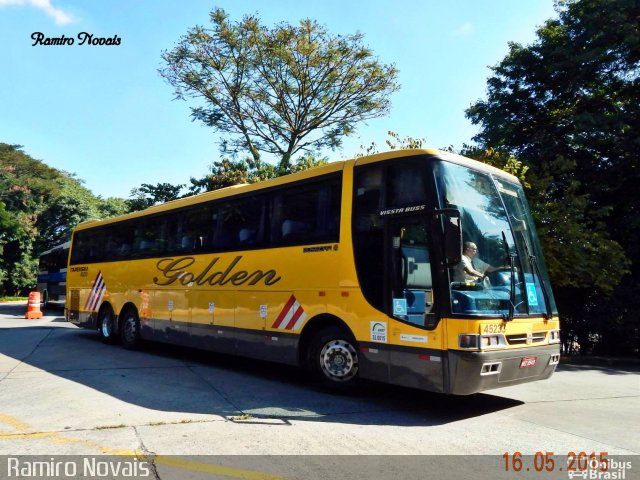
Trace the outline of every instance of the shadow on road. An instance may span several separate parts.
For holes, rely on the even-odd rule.
[[[358,392],[348,395],[329,393],[318,387],[304,370],[272,363],[160,344],[146,344],[141,351],[129,351],[117,346],[103,344],[94,332],[66,327],[61,316],[46,324],[7,328],[2,321],[12,315],[10,307],[0,305],[0,361],[3,354],[10,359],[12,374],[33,375],[36,369],[77,383],[132,405],[160,411],[237,417],[244,414],[256,419],[266,418],[293,419],[323,422],[328,421],[346,424],[428,426],[450,423],[518,406],[521,402],[491,394],[478,394],[462,397],[445,395],[374,383],[365,383]]]

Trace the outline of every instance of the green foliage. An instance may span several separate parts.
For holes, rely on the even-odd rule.
[[[100,202],[98,206],[98,212],[100,218],[109,218],[125,214],[130,212],[130,207],[126,200],[120,198],[114,197],[108,197]]]
[[[21,292],[28,284],[35,284],[35,270],[33,266],[32,254],[34,239],[37,235],[36,220],[45,207],[45,203],[60,191],[55,186],[47,187],[56,176],[56,172],[39,161],[32,159],[20,151],[20,147],[16,145],[0,144],[0,199],[3,205],[1,217],[3,228],[0,238],[0,248],[2,255],[0,262],[0,291]]]
[[[168,183],[160,183],[153,185],[144,183],[139,187],[131,190],[131,198],[125,201],[129,211],[135,211],[142,210],[157,204],[163,203],[181,198],[180,193],[185,185],[172,185]],[[111,204],[113,205],[113,200]]]
[[[314,154],[310,153],[306,153],[305,155],[297,159],[291,166],[289,171],[282,172],[282,174],[294,173],[307,170],[311,168],[314,168],[322,165],[326,165],[329,161],[328,157],[323,157],[317,158]]]
[[[227,158],[214,162],[210,167],[210,173],[199,179],[191,177],[190,195],[240,184],[253,183],[305,170],[328,163],[327,158],[317,158],[309,153],[297,159],[286,168],[279,168],[260,160],[249,157],[241,160],[232,160]]]
[[[491,148],[520,160],[528,168],[529,196],[539,228],[566,331],[578,339],[583,351],[615,345],[611,338],[625,338],[626,353],[638,353],[640,338],[638,320],[640,280],[640,217],[637,212],[640,201],[640,134],[635,126],[640,124],[640,34],[638,28],[640,5],[636,0],[581,0],[558,3],[559,18],[547,21],[537,32],[537,39],[530,47],[512,43],[507,56],[493,68],[493,76],[487,81],[488,97],[471,106],[466,115],[482,129],[475,139],[483,149]],[[618,326],[612,327],[614,317]]]
[[[408,136],[402,139],[399,134],[394,131],[389,130],[387,134],[389,138],[384,141],[389,150],[404,149],[418,149],[423,148],[427,140],[423,138],[418,139]],[[376,142],[372,142],[369,146],[360,145],[360,152],[356,153],[355,158],[368,155],[372,155],[380,152],[380,151]]]
[[[290,161],[296,153],[339,147],[343,137],[353,133],[357,123],[386,114],[389,108],[389,96],[400,87],[396,82],[397,72],[394,66],[381,64],[362,43],[363,35],[334,36],[314,20],[301,20],[298,25],[282,23],[270,28],[261,24],[257,16],[246,16],[239,22],[232,22],[222,9],[214,9],[210,15],[210,28],[196,26],[185,34],[174,49],[163,53],[166,66],[159,72],[175,90],[176,98],[196,98],[202,104],[191,109],[194,118],[224,134],[223,153],[249,153],[254,163],[259,161],[261,151],[280,157],[280,173],[291,170]]]
[[[95,196],[73,175],[52,168],[22,152],[20,146],[0,143],[0,293],[23,293],[35,286],[37,273],[37,258],[40,253],[68,239],[73,227],[80,222],[123,212],[120,207],[125,201],[112,199],[106,202]]]
[[[60,176],[49,183],[54,186],[57,194],[46,202],[38,216],[35,226],[38,234],[35,244],[35,251],[40,252],[48,249],[69,239],[74,226],[84,221],[101,218],[99,207],[101,203],[75,176],[60,171]]]
[[[529,167],[515,157],[514,155],[496,150],[492,148],[485,149],[465,144],[459,153],[464,156],[483,162],[500,169],[518,178],[526,190],[532,187],[526,179],[527,172],[529,171]],[[452,148],[448,150],[454,151]]]

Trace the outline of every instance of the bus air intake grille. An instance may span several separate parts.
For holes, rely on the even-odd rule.
[[[526,334],[526,333],[507,335],[506,337],[509,345],[523,345],[542,342],[546,337],[546,332],[534,332],[531,334]]]

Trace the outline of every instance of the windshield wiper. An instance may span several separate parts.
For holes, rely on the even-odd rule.
[[[510,252],[509,246],[507,242],[505,233],[502,230],[502,235],[506,258],[504,258],[508,261],[510,270],[510,289],[509,310],[506,316],[503,313],[503,321],[510,321],[514,319],[515,313],[515,283],[516,285],[515,276],[515,254]]]
[[[544,318],[548,320],[552,318],[552,314],[548,291],[541,274],[539,268],[538,262],[536,256],[532,254],[528,244],[528,240],[524,233],[523,234],[524,245],[526,252],[532,271],[533,275],[537,277],[541,288],[546,309],[546,313],[544,314]],[[535,278],[534,280],[534,289],[535,287]]]

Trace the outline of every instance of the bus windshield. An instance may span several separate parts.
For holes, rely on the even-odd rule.
[[[519,315],[548,315],[555,309],[547,274],[531,217],[520,185],[508,183],[489,174],[476,171],[460,165],[441,162],[436,171],[440,200],[443,207],[456,208],[460,211],[463,237],[463,252],[462,261],[449,269],[451,302],[452,313],[470,315],[489,314],[512,318]]]

